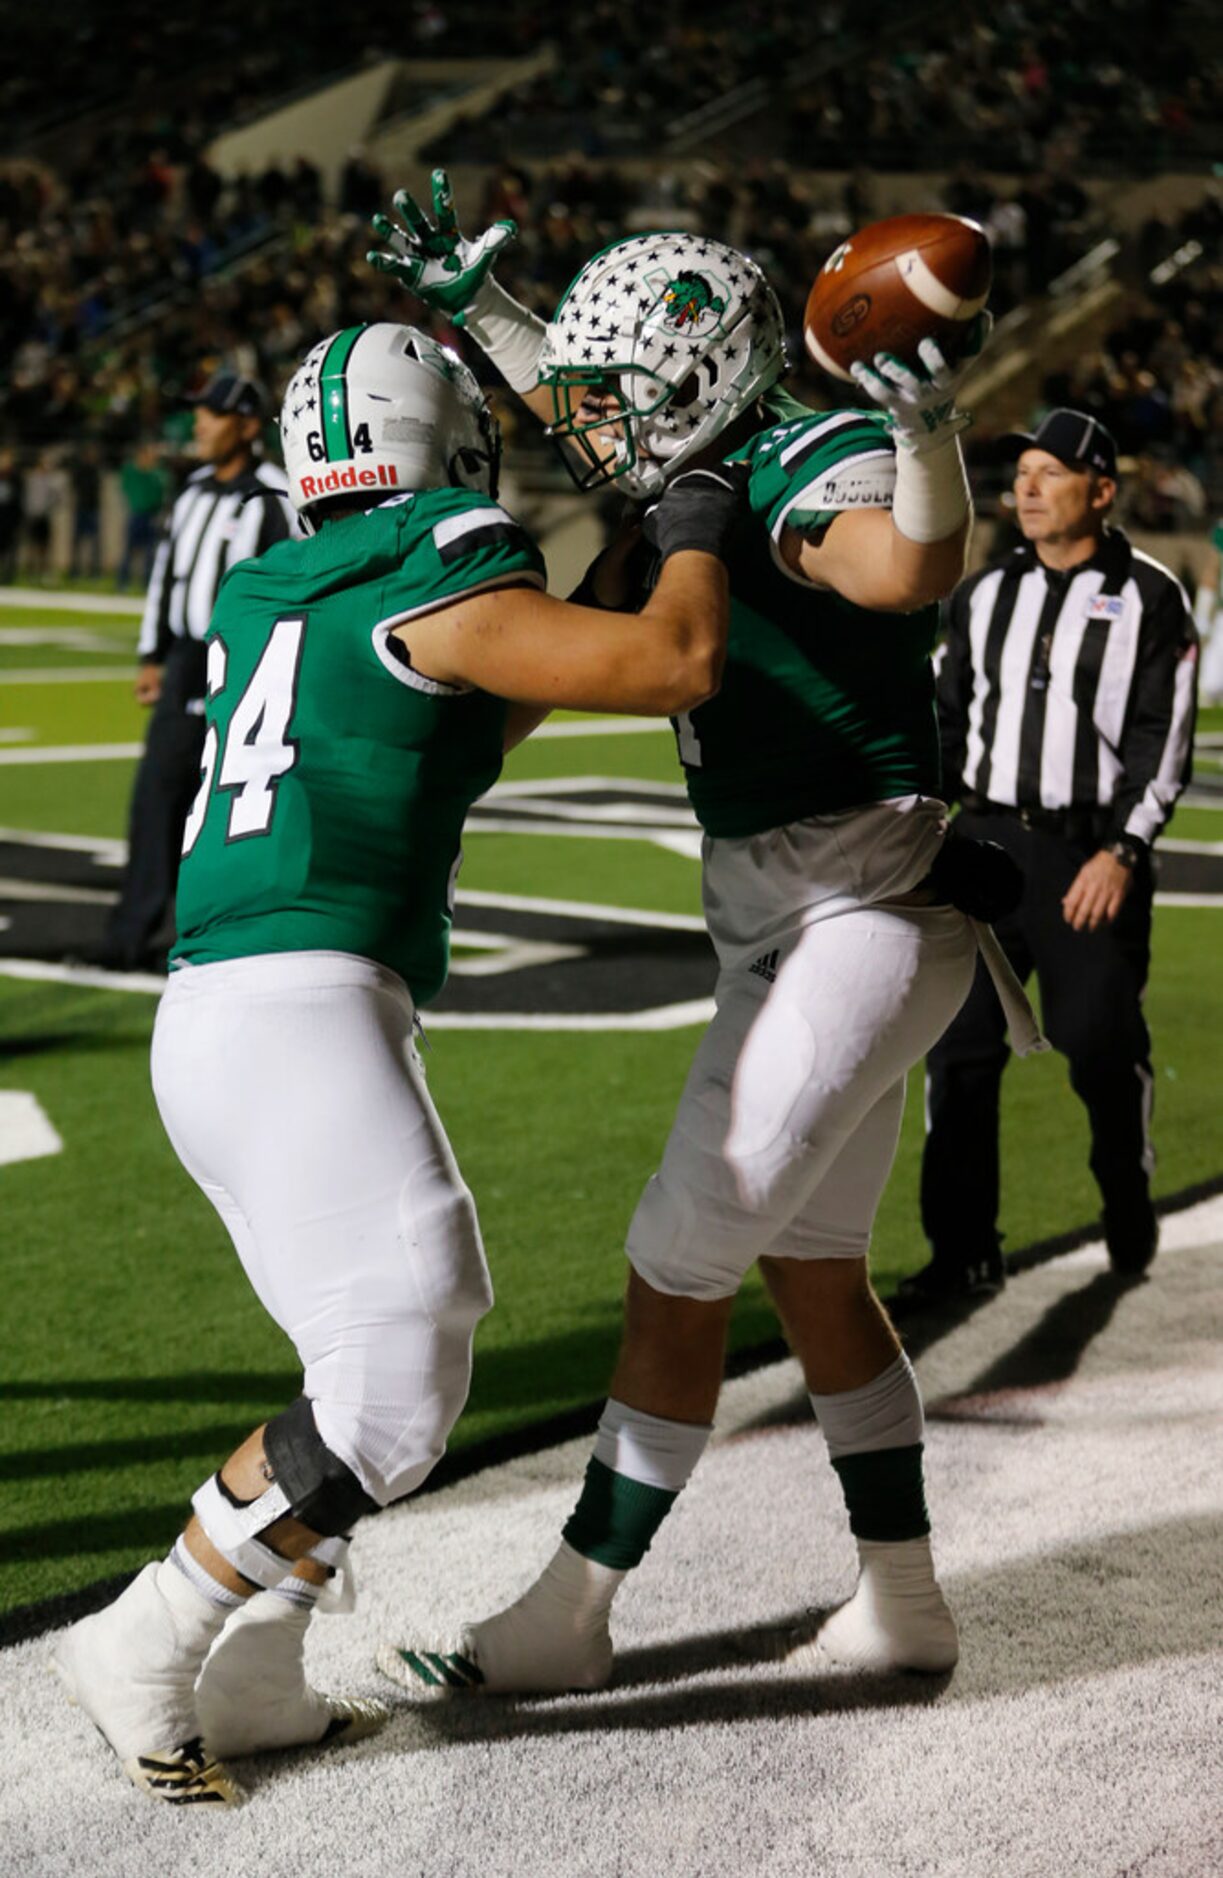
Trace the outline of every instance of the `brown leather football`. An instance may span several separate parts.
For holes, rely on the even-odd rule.
[[[825,262],[809,294],[803,323],[806,349],[821,367],[839,379],[850,379],[849,365],[886,351],[909,364],[917,363],[917,345],[925,336],[935,338],[949,363],[955,361],[973,319],[986,303],[992,276],[991,250],[985,231],[971,220],[947,213],[898,215],[869,225],[843,242]]]

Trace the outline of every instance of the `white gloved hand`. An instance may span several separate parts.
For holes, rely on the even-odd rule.
[[[955,363],[949,365],[936,341],[925,337],[918,346],[919,365],[912,368],[888,353],[877,353],[872,363],[854,362],[849,371],[858,387],[883,410],[898,449],[911,454],[925,454],[944,445],[972,423],[972,414],[957,408],[956,398],[960,385],[980,355],[992,330],[992,316],[985,310],[974,319],[962,353]]]
[[[473,240],[465,238],[459,230],[450,183],[446,172],[438,168],[432,175],[433,223],[408,191],[398,191],[392,199],[399,225],[383,214],[373,215],[371,226],[386,248],[367,252],[367,261],[379,271],[391,274],[428,306],[452,318],[462,315],[479,295],[501,250],[515,238],[518,225],[510,219],[498,221]]]

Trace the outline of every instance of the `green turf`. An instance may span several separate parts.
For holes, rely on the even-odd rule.
[[[610,841],[574,838],[467,835],[464,839],[464,861],[459,884],[460,896],[464,890],[524,894],[637,907],[700,916],[701,910],[699,863],[642,841]]]
[[[582,775],[620,777],[677,784],[683,780],[673,735],[664,720],[657,731],[582,739],[560,738],[531,738],[508,755],[503,772],[506,779],[528,779]]]
[[[295,1389],[293,1354],[254,1301],[219,1224],[176,1162],[157,1121],[146,1074],[151,998],[0,980],[0,1031],[13,1047],[0,1086],[34,1090],[66,1140],[62,1156],[0,1169],[8,1228],[1,1260],[8,1303],[0,1496],[0,1608],[72,1588],[132,1566],[171,1536],[200,1473]],[[480,1331],[472,1401],[455,1435],[456,1447],[598,1397],[615,1351],[626,1222],[663,1141],[697,1033],[587,1037],[435,1031],[428,1060],[430,1082],[481,1211],[499,1300]],[[1202,966],[1218,943],[1218,913],[1180,908],[1159,912],[1149,1009],[1156,1040],[1159,1193],[1223,1172],[1214,1106],[1215,1039],[1223,1022],[1223,978]],[[1095,1217],[1085,1123],[1058,1056],[1012,1064],[1004,1088],[1002,1222],[1012,1249]],[[916,1225],[922,1103],[914,1077],[898,1161],[876,1225],[873,1265],[883,1291],[925,1257]],[[776,1334],[755,1280],[744,1290],[733,1333],[739,1345]]]
[[[255,1302],[219,1223],[171,1154],[147,1086],[151,998],[0,979],[0,1087],[33,1090],[65,1139],[62,1156],[0,1168],[0,1268],[7,1303],[0,1440],[0,1609],[67,1590],[134,1566],[172,1538],[194,1485],[254,1423],[283,1405],[298,1383],[292,1351]],[[429,1079],[480,1207],[498,1299],[479,1333],[473,1398],[455,1436],[456,1448],[598,1397],[615,1351],[626,1222],[663,1141],[697,1033],[563,1035],[434,1031]],[[1160,909],[1148,1006],[1156,1042],[1159,1193],[1223,1173],[1214,1092],[1223,982],[1217,970],[1220,914],[1210,910]],[[1003,1093],[1003,1226],[1011,1249],[1095,1218],[1085,1120],[1057,1056],[1011,1065]],[[650,843],[492,834],[467,837],[464,887],[696,912],[699,907],[697,865]],[[134,764],[123,761],[0,767],[0,825],[97,835],[122,834]],[[45,743],[138,742],[147,720],[123,683],[12,687],[2,722],[34,726]],[[675,782],[674,741],[663,732],[530,742],[508,759],[506,776],[614,775]],[[883,1291],[925,1257],[916,1222],[922,1103],[914,1076],[896,1169],[880,1210],[872,1258]],[[733,1337],[743,1346],[776,1332],[754,1278],[740,1300]],[[1223,821],[1208,809],[1181,810],[1174,832],[1190,839],[1223,840]],[[52,663],[50,647],[8,648],[8,666]],[[123,636],[124,621],[65,613],[63,620]],[[54,663],[87,663],[88,656],[57,649]],[[1207,728],[1223,728],[1222,711],[1203,715]]]

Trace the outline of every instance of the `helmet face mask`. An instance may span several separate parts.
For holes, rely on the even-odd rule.
[[[288,384],[279,424],[291,498],[309,531],[322,505],[366,496],[371,507],[393,494],[447,486],[466,487],[495,496],[500,457],[499,431],[473,375],[457,355],[415,328],[384,322],[344,329],[315,346]]]
[[[540,361],[540,383],[552,391],[553,421],[549,428],[574,479],[585,489],[616,480],[633,497],[657,492],[671,473],[705,447],[780,377],[785,368],[783,323],[778,303],[756,263],[724,244],[684,233],[635,236],[596,255],[574,280],[547,329]]]

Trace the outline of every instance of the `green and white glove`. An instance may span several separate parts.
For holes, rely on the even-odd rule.
[[[381,213],[372,218],[373,231],[388,246],[367,252],[368,261],[377,270],[395,277],[425,304],[461,325],[497,366],[512,389],[524,395],[538,386],[538,361],[546,326],[500,287],[492,271],[499,254],[517,235],[517,224],[509,219],[496,222],[473,241],[464,237],[459,229],[449,178],[440,168],[432,176],[433,222],[406,190],[395,193],[393,204],[400,226]]]
[[[948,363],[934,338],[923,339],[918,346],[919,366],[911,367],[888,353],[877,353],[872,363],[854,362],[849,371],[858,387],[884,411],[898,450],[920,455],[942,447],[973,422],[971,414],[957,408],[956,395],[963,380],[979,356],[992,330],[992,316],[985,310],[974,319],[961,354],[954,364]]]
[[[372,216],[373,231],[387,247],[367,252],[368,262],[379,271],[392,275],[427,305],[455,320],[463,315],[477,297],[500,253],[517,236],[517,224],[512,220],[498,221],[473,241],[464,237],[459,228],[448,173],[438,168],[432,175],[433,222],[407,190],[398,190],[392,201],[400,226],[382,213]]]

